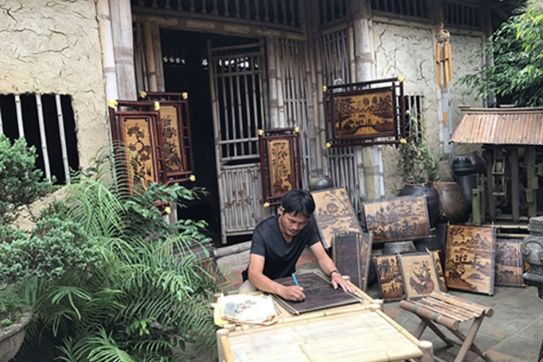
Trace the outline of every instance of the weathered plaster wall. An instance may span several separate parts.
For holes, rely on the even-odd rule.
[[[432,28],[423,26],[417,27],[411,23],[403,25],[395,23],[380,22],[376,21],[374,25],[374,32],[376,71],[376,78],[386,78],[400,75],[404,77],[404,95],[421,95],[425,98],[423,102],[424,110],[425,125],[427,132],[427,139],[432,149],[437,152],[439,145],[439,130],[437,126],[436,111],[438,103],[435,85],[435,60]],[[395,195],[402,185],[402,180],[397,168],[397,149],[392,146],[383,146],[383,157],[385,177],[385,188],[387,196]]]
[[[420,95],[424,97],[423,112],[426,137],[432,151],[436,154],[440,152],[438,111],[439,103],[436,81],[434,33],[430,26],[408,22],[404,24],[400,21],[389,22],[385,20],[375,20],[374,24],[375,68],[377,78],[386,78],[400,75],[404,77],[404,95]],[[476,68],[481,62],[480,54],[482,38],[478,36],[457,35],[453,33],[450,38],[453,51],[453,81]],[[394,195],[402,186],[401,176],[398,172],[397,161],[398,152],[394,146],[383,146],[383,157],[385,177],[385,189],[388,196]],[[457,105],[473,104],[473,99],[465,94],[465,89],[453,83],[450,96],[451,114],[453,125],[458,125],[461,115]]]
[[[452,30],[450,40],[452,52],[453,74],[453,79],[451,89],[450,109],[453,129],[460,123],[462,116],[460,106],[483,107],[482,101],[478,100],[474,94],[470,94],[466,86],[460,84],[458,80],[467,74],[472,73],[480,69],[483,62],[484,37],[475,35],[465,35],[456,33]],[[455,145],[453,149],[454,154],[461,154],[468,153],[480,147],[461,145]]]
[[[67,94],[72,96],[72,105],[76,120],[80,161],[82,166],[86,166],[91,157],[108,142],[104,86],[99,36],[97,23],[95,2],[91,0],[0,0],[0,93],[48,93]]]

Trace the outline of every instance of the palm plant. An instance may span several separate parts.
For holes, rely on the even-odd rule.
[[[63,205],[50,208],[43,218],[56,218],[76,223],[86,235],[101,259],[95,268],[85,268],[60,275],[52,282],[41,279],[30,280],[26,285],[28,299],[33,303],[38,322],[44,328],[49,329],[58,340],[62,340],[58,347],[63,361],[161,361],[175,359],[174,350],[186,351],[185,346],[189,343],[201,346],[207,351],[213,351],[214,337],[212,320],[208,306],[215,289],[213,276],[208,272],[193,250],[198,247],[205,250],[209,241],[202,231],[206,223],[189,220],[182,220],[169,224],[165,221],[161,210],[153,205],[156,200],[168,202],[194,198],[198,192],[189,190],[179,185],[166,185],[151,184],[146,191],[129,193],[124,181],[122,169],[116,169],[116,178],[108,182],[97,168],[90,173],[79,175],[77,182],[68,187],[68,195]]]

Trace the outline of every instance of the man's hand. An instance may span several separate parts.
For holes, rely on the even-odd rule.
[[[354,294],[355,292],[354,288],[344,279],[343,278],[339,272],[333,272],[331,276],[331,280],[332,286],[336,289],[337,289],[339,285],[344,291],[349,292]]]
[[[279,294],[283,299],[293,301],[297,301],[299,302],[304,300],[305,299],[305,295],[303,292],[303,288],[298,286],[282,286],[279,290]]]

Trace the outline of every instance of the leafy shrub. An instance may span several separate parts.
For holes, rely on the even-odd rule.
[[[77,271],[89,271],[96,268],[95,264],[99,264],[100,256],[93,240],[88,237],[80,226],[72,221],[55,218],[49,218],[38,221],[30,237],[15,238],[10,243],[5,242],[0,244],[0,281],[7,283],[15,283],[22,279],[36,277],[46,280],[52,280],[60,277],[66,273]]]
[[[5,327],[10,325],[20,317],[23,312],[28,309],[24,306],[24,300],[18,293],[14,286],[10,285],[0,288],[0,328]]]
[[[48,182],[43,180],[43,174],[41,170],[35,169],[35,165],[36,155],[34,147],[27,147],[26,141],[22,138],[18,139],[13,143],[4,135],[0,133],[0,225],[5,225],[13,221],[20,206],[31,203],[39,197],[44,195],[52,190],[52,185]]]

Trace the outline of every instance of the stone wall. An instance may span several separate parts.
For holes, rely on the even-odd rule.
[[[405,95],[422,95],[424,99],[423,115],[427,141],[435,155],[440,153],[440,126],[438,116],[440,109],[439,96],[436,85],[436,76],[434,30],[430,25],[411,22],[377,20],[373,23],[375,55],[376,64],[375,69],[377,78],[386,78],[400,75],[404,77],[404,89]],[[453,71],[453,81],[450,91],[450,117],[453,125],[457,125],[462,117],[458,106],[466,104],[472,105],[477,103],[456,82],[461,76],[476,69],[481,63],[481,48],[483,40],[482,35],[459,35],[452,32],[451,38]],[[383,158],[385,177],[385,187],[387,196],[392,196],[401,188],[402,184],[401,176],[398,172],[397,161],[398,152],[394,146],[383,146]]]
[[[99,149],[108,144],[108,136],[101,52],[96,14],[95,2],[91,0],[53,0],[49,1],[31,0],[5,0],[0,3],[0,60],[1,67],[0,78],[0,94],[23,93],[51,93],[71,95],[77,130],[80,162],[83,167],[88,165],[90,158],[94,156]]]

